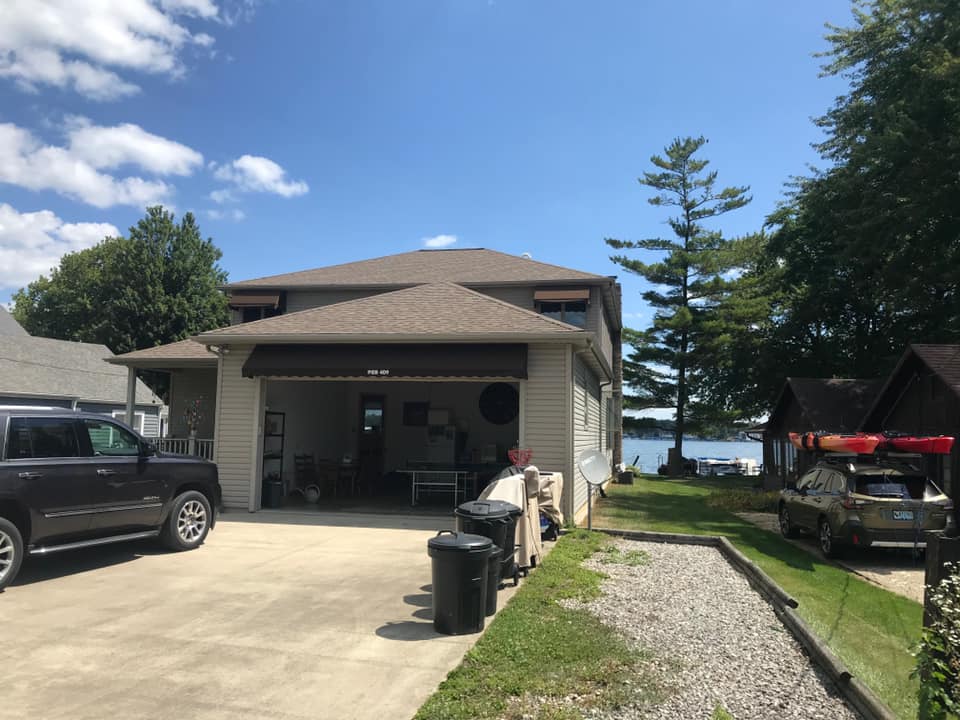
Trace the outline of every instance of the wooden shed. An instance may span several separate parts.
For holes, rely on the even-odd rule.
[[[859,379],[787,378],[767,421],[763,433],[764,486],[769,489],[779,489],[805,471],[813,461],[813,454],[797,450],[788,440],[788,433],[824,430],[853,433],[860,425],[867,410],[875,396],[881,381]]]
[[[909,346],[871,405],[858,428],[870,432],[899,432],[920,435],[949,435],[960,438],[960,345],[913,344]],[[931,455],[924,458],[925,470],[930,477],[937,479],[943,490],[954,498],[960,485],[960,444],[955,443],[951,455]]]

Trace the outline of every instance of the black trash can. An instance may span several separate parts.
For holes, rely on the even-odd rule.
[[[487,583],[485,607],[485,615],[490,616],[495,615],[497,608],[497,598],[501,573],[501,565],[502,549],[494,545],[489,556],[487,572],[488,572]]]
[[[518,581],[518,572],[515,560],[516,550],[515,541],[517,520],[522,513],[522,509],[508,502],[496,500],[474,501],[461,504],[455,511],[458,531],[482,535],[491,539],[495,545],[502,549],[500,578],[513,578],[515,586]]]
[[[428,541],[428,553],[432,560],[432,605],[435,630],[440,633],[454,635],[473,633],[483,630],[487,600],[488,562],[493,545],[489,537],[450,531],[442,531]]]
[[[268,480],[263,483],[262,503],[265,508],[277,508],[281,507],[283,500],[283,485],[281,480]]]

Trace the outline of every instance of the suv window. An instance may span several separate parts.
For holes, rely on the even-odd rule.
[[[84,419],[83,423],[89,437],[94,456],[138,456],[140,451],[140,442],[136,436],[124,428],[111,422],[89,419]]]
[[[797,489],[810,489],[816,481],[820,471],[815,469],[814,469],[803,476],[797,483]]]
[[[6,456],[10,459],[79,457],[79,447],[75,420],[63,418],[37,418],[15,417],[10,419],[10,431]]]

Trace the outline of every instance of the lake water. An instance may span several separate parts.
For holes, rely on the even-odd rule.
[[[683,445],[683,455],[689,458],[706,457],[729,458],[752,458],[762,464],[762,443],[753,441],[734,442],[690,440],[685,439]],[[640,456],[636,464],[643,472],[655,473],[660,464],[666,463],[668,450],[674,444],[672,440],[648,440],[624,437],[623,442],[623,460],[625,464],[634,464],[634,459]]]

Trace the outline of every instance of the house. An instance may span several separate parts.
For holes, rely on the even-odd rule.
[[[601,449],[613,463],[620,462],[620,286],[614,279],[486,249],[417,251],[234,283],[227,286],[234,324],[175,344],[129,353],[111,360],[135,373],[138,369],[163,370],[171,374],[171,434],[182,438],[188,429],[178,421],[188,403],[201,409],[195,427],[200,441],[212,443],[227,507],[255,511],[265,503],[264,480],[279,481],[286,493],[301,483],[305,467],[336,470],[333,491],[345,472],[349,491],[411,500],[407,488],[415,471],[441,479],[461,472],[480,481],[509,463],[508,452],[512,447],[531,448],[533,465],[565,475],[563,510],[571,518],[585,511],[587,488],[574,459],[585,449]]]
[[[105,361],[114,355],[106,346],[30,336],[5,309],[0,308],[0,405],[35,405],[72,408],[125,418],[128,393],[128,375],[123,369]],[[147,386],[138,380],[135,387],[133,427],[147,437],[156,437],[160,430],[160,416],[163,403]]]
[[[949,435],[960,439],[960,345],[911,344],[907,349],[873,401],[859,426],[861,430],[869,432],[898,432],[919,435]],[[951,455],[927,455],[923,459],[927,475],[936,479],[947,494],[954,498],[960,485],[960,443],[955,443]]]
[[[875,380],[849,379],[793,378],[788,376],[763,429],[763,450],[764,484],[767,489],[778,489],[804,472],[814,459],[812,453],[800,452],[789,442],[788,433],[824,430],[855,433],[874,398],[880,382]]]

